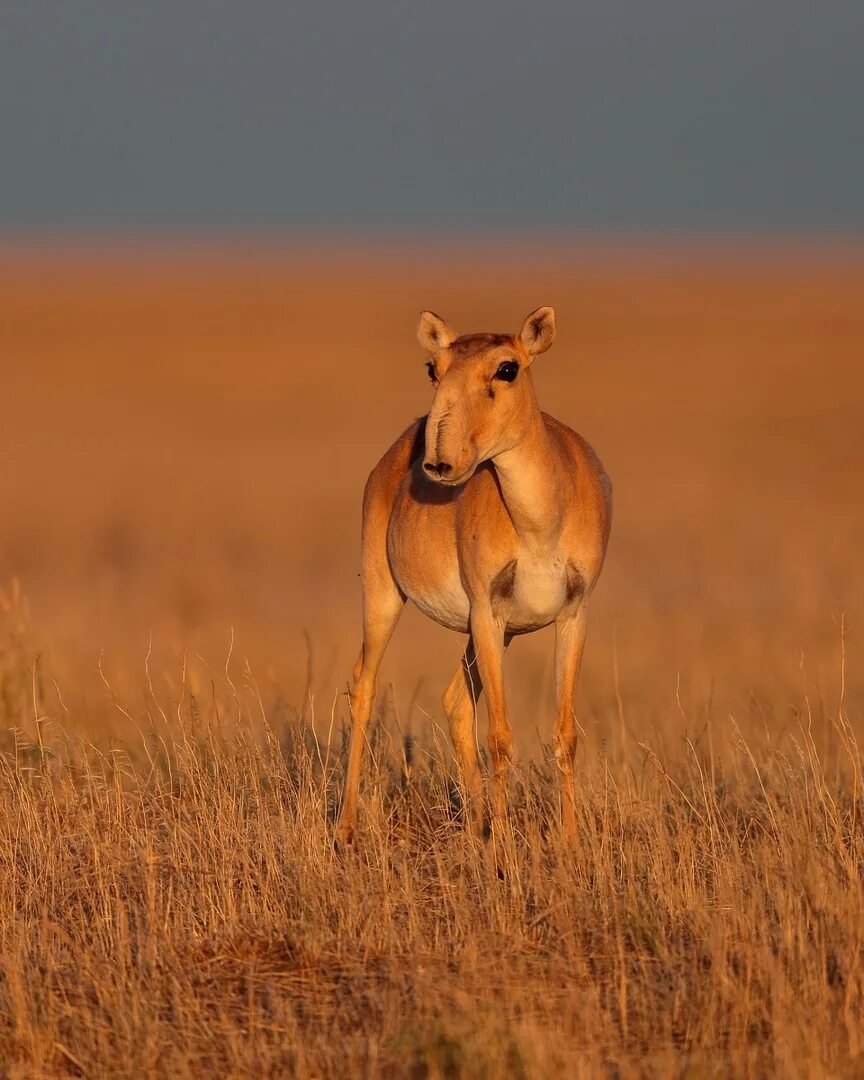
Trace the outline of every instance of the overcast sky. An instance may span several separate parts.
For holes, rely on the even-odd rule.
[[[538,0],[330,3],[318,0],[2,0],[0,18],[0,231],[177,228],[193,229],[408,229],[504,226],[612,230],[860,230],[864,222],[864,0]]]

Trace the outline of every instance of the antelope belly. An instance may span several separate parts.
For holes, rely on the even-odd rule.
[[[470,607],[468,597],[457,574],[454,578],[448,578],[437,583],[433,589],[415,582],[404,588],[407,595],[423,613],[441,625],[456,631],[467,633],[469,629],[469,619]]]

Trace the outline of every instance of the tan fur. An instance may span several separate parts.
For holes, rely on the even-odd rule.
[[[593,450],[578,434],[538,409],[530,369],[535,356],[549,348],[555,333],[554,311],[543,307],[527,316],[519,335],[481,334],[458,337],[437,314],[423,312],[417,336],[430,355],[437,386],[430,414],[407,429],[372,471],[364,492],[362,541],[363,643],[351,696],[353,732],[337,839],[350,842],[355,828],[362,749],[374,699],[378,667],[407,597],[436,622],[470,636],[465,655],[442,699],[476,827],[485,833],[505,812],[505,782],[513,741],[503,690],[502,655],[511,637],[555,623],[557,716],[553,744],[561,778],[563,827],[575,835],[573,764],[577,740],[574,699],[586,628],[586,603],[602,569],[611,521],[611,485]],[[477,696],[486,689],[491,773],[489,809],[483,797],[483,781],[473,733]],[[495,377],[501,363],[520,365],[513,383]]]

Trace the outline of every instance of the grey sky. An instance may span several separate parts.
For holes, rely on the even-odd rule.
[[[329,4],[313,0],[55,0],[4,0],[0,16],[0,231],[169,227],[225,229],[523,227],[606,229],[860,229],[864,223],[864,1],[800,0],[564,0],[472,2]]]

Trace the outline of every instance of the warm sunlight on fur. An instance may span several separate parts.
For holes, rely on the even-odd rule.
[[[511,759],[513,738],[504,695],[503,654],[513,636],[555,625],[555,684],[558,703],[553,745],[561,776],[563,826],[570,840],[576,837],[573,772],[577,741],[574,701],[587,625],[587,603],[603,565],[611,522],[611,486],[593,449],[566,425],[539,411],[530,369],[536,356],[551,347],[555,332],[554,310],[545,306],[528,315],[519,334],[456,334],[434,312],[422,312],[417,338],[430,355],[427,367],[436,389],[430,413],[403,433],[371,473],[364,492],[362,546],[363,642],[351,695],[353,727],[338,840],[350,842],[355,828],[361,760],[377,686],[378,668],[407,597],[439,625],[468,634],[466,651],[442,698],[452,740],[476,828],[485,834],[505,816],[506,771]],[[484,689],[487,697],[491,767],[489,812],[483,812],[483,785],[475,732],[476,702]]]

